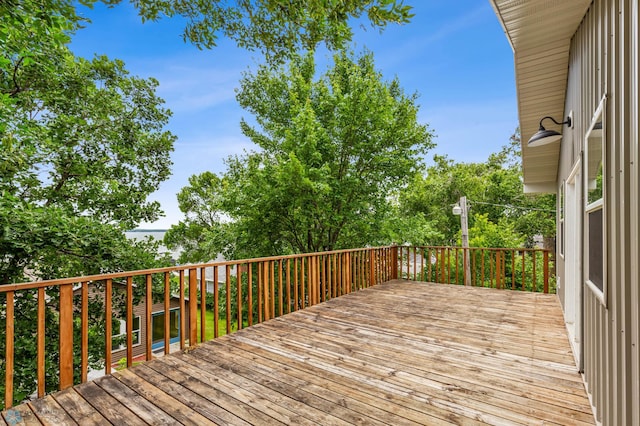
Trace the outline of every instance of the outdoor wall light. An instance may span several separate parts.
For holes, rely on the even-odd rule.
[[[457,204],[453,207],[452,212],[455,215],[461,215],[462,211],[462,209],[459,204]]]
[[[534,147],[552,143],[560,139],[562,136],[559,132],[552,130],[546,130],[542,124],[543,120],[548,119],[552,120],[555,124],[560,125],[566,124],[571,127],[571,118],[567,117],[566,121],[562,122],[558,122],[553,118],[549,116],[545,116],[540,120],[539,129],[533,136],[529,139],[528,144],[529,147]]]

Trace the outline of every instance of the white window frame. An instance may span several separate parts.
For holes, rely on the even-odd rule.
[[[607,191],[607,149],[605,113],[606,99],[606,94],[601,100],[598,107],[593,115],[591,123],[585,136],[584,151],[584,169],[583,176],[584,198],[584,279],[586,285],[606,309],[607,306],[608,283],[607,276],[608,269],[607,260],[607,211],[605,202]],[[602,210],[602,239],[603,243],[602,252],[602,290],[589,279],[589,214],[598,210]],[[602,146],[601,150],[602,162],[602,197],[590,203],[589,202],[589,159],[588,155],[589,149],[589,140],[594,130],[596,123],[601,123],[602,127],[602,136],[600,139]]]
[[[559,255],[562,259],[565,259],[565,250],[566,238],[565,221],[566,199],[566,181],[563,179],[558,190],[559,196],[558,204],[559,208],[559,220],[558,222],[560,234],[557,243],[557,251]]]
[[[133,316],[133,322],[132,326],[135,326],[136,318],[138,322],[138,329],[132,328],[132,347],[140,346],[141,342],[141,316]],[[119,334],[112,334],[112,340],[118,338],[122,337],[126,337],[126,320],[119,320]],[[127,348],[126,341],[120,345],[116,348],[112,347],[112,352],[116,352],[128,349]],[[137,332],[137,342],[133,338],[134,335],[135,337]]]

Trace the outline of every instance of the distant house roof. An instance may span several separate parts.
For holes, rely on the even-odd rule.
[[[527,148],[527,141],[538,129],[540,119],[545,116],[551,116],[562,122],[567,114],[564,110],[570,45],[571,39],[583,18],[592,0],[490,0],[502,25],[514,52],[515,67],[522,149],[525,192],[555,192],[560,147],[558,143],[531,148]],[[552,123],[545,121],[545,127],[562,131],[567,129],[554,128]]]

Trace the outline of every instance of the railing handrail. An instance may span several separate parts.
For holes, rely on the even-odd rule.
[[[473,246],[469,247],[456,246],[444,245],[411,245],[409,246],[403,245],[398,247],[422,248],[443,249],[448,248],[448,249],[471,250],[481,250],[504,251],[528,251],[547,252],[551,253],[554,250],[543,248],[517,247],[477,247]]]
[[[212,262],[192,264],[185,264],[166,267],[116,272],[102,274],[81,276],[44,280],[40,280],[22,283],[16,283],[0,284],[0,293],[4,292],[25,290],[42,288],[46,287],[99,281],[110,279],[124,278],[132,276],[143,276],[149,274],[156,274],[168,272],[177,272],[192,269],[208,268],[216,266],[230,266],[269,261],[276,260],[283,260],[309,257],[360,251],[366,251],[391,248],[396,246],[382,246],[346,249],[319,252],[295,254],[233,260],[216,261]]]

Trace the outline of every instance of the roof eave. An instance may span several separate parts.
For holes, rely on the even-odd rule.
[[[521,138],[524,183],[526,192],[555,192],[561,141],[547,146],[528,148],[527,141],[538,129],[540,118],[550,115],[562,122],[566,115],[564,110],[571,40],[591,3],[591,0],[574,0],[570,2],[563,0],[489,0],[493,7],[514,52],[514,57]],[[565,130],[558,126],[553,129],[561,132]]]

